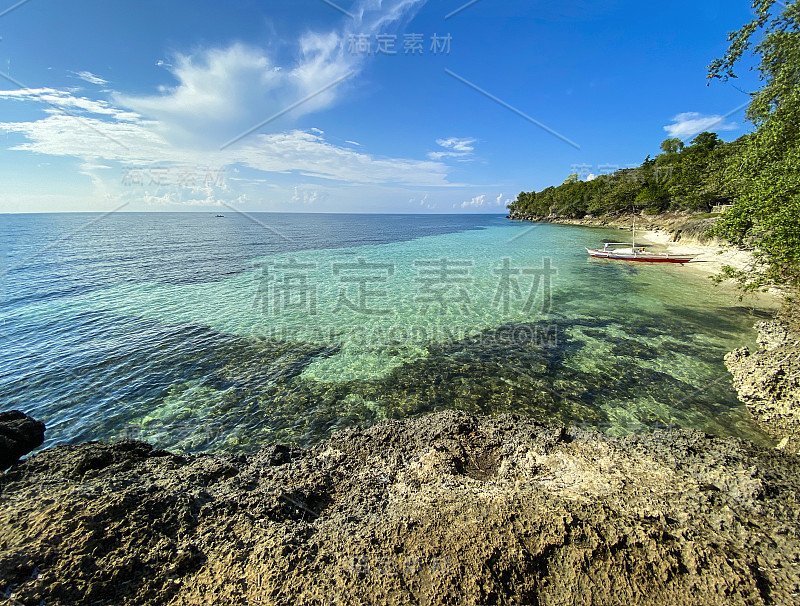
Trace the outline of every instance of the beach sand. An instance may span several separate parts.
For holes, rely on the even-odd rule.
[[[706,244],[671,242],[672,234],[665,231],[646,230],[641,232],[637,231],[637,244],[646,245],[653,252],[668,252],[672,254],[682,254],[697,255],[693,261],[684,266],[695,272],[711,275],[719,274],[725,266],[730,266],[736,269],[741,270],[750,268],[754,262],[753,253],[720,244]]]

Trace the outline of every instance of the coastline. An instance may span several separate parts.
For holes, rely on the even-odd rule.
[[[754,257],[751,252],[738,248],[727,242],[707,237],[705,233],[715,223],[715,218],[697,218],[689,213],[674,212],[657,215],[628,214],[611,217],[594,217],[590,215],[580,219],[561,217],[527,217],[508,215],[508,219],[520,221],[539,222],[597,228],[625,230],[630,236],[634,218],[636,222],[636,242],[646,246],[653,252],[666,252],[672,254],[696,255],[694,260],[681,266],[686,271],[710,278],[720,274],[726,265],[738,270],[748,270],[754,266]],[[787,293],[781,289],[772,287],[764,291],[746,294],[747,300],[757,306],[774,312],[778,310]],[[721,286],[726,287],[724,281]]]
[[[640,232],[637,228],[637,243],[645,245],[654,252],[667,252],[671,254],[681,254],[696,255],[694,259],[682,267],[697,273],[711,276],[720,273],[725,266],[731,266],[738,270],[744,270],[752,267],[754,261],[752,253],[716,242],[701,243],[681,241],[677,242],[672,241],[673,235],[667,231],[647,229]]]
[[[717,240],[706,240],[702,242],[692,239],[673,241],[674,233],[664,229],[645,229],[640,232],[637,226],[637,244],[645,245],[651,252],[664,252],[677,255],[694,255],[695,257],[691,262],[680,265],[683,270],[711,279],[722,274],[725,267],[731,267],[736,270],[743,271],[751,270],[755,265],[754,255],[750,252]],[[787,294],[785,290],[775,287],[770,287],[764,290],[746,293],[738,292],[739,296],[755,307],[774,313],[779,311]],[[714,286],[736,293],[737,287],[734,282],[724,280]]]

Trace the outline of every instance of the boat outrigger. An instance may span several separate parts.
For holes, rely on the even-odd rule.
[[[694,255],[676,255],[668,253],[653,253],[646,250],[645,246],[637,246],[635,242],[635,220],[633,226],[633,234],[631,244],[629,248],[616,248],[610,249],[609,246],[627,246],[627,243],[605,243],[602,250],[585,248],[591,257],[641,262],[672,263],[683,264],[694,260]]]

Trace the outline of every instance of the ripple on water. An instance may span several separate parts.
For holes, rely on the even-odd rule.
[[[233,227],[227,239],[251,238],[237,243],[239,259],[231,267],[215,266],[207,259],[190,272],[191,255],[169,270],[115,274],[115,267],[133,264],[137,255],[108,253],[102,260],[102,277],[52,288],[49,296],[29,296],[21,286],[3,304],[8,346],[0,356],[0,398],[48,422],[48,443],[136,437],[181,450],[253,449],[266,440],[311,444],[344,427],[450,408],[488,414],[506,412],[528,414],[544,422],[589,425],[616,434],[666,427],[687,427],[769,443],[737,400],[721,358],[726,351],[752,340],[753,314],[735,304],[734,297],[677,268],[643,267],[587,259],[582,250],[603,235],[595,230],[555,226],[528,226],[490,221],[480,229],[447,230],[434,224],[423,225],[413,239],[374,235],[375,244],[353,246],[364,238],[354,227],[335,247],[295,246],[285,250],[259,233]],[[45,264],[27,277],[32,281],[49,279]],[[303,234],[301,224],[290,224],[292,233]],[[225,242],[219,237],[204,255]],[[151,237],[146,246],[159,250]]]

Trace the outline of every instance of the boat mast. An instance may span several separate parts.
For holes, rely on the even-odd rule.
[[[635,253],[635,217],[633,218],[632,237],[632,249]]]

